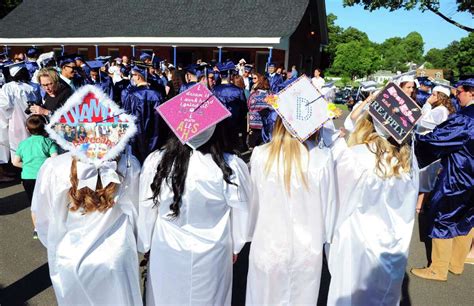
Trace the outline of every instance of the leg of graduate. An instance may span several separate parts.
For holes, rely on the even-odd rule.
[[[472,240],[474,236],[474,228],[465,236],[460,236],[453,238],[452,253],[449,267],[449,271],[455,274],[462,274],[464,268],[464,264],[471,247]]]

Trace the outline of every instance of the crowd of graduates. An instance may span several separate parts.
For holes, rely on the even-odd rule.
[[[395,81],[402,90],[420,105],[422,115],[411,137],[399,144],[367,111],[377,95],[371,92],[355,105],[339,131],[330,120],[305,142],[299,141],[285,119],[268,102],[268,98],[299,79],[296,68],[286,71],[269,62],[265,74],[260,74],[243,59],[236,64],[229,60],[219,63],[198,61],[183,67],[176,67],[144,51],[137,59],[101,57],[89,62],[76,55],[57,58],[51,53],[39,54],[34,47],[3,62],[4,83],[0,89],[0,159],[2,180],[9,180],[4,165],[10,162],[22,169],[22,181],[32,203],[33,221],[40,240],[47,247],[50,272],[58,303],[62,305],[81,303],[116,305],[121,304],[138,305],[142,304],[137,252],[147,254],[148,266],[145,299],[147,305],[230,305],[232,293],[232,267],[246,243],[251,242],[248,269],[238,271],[246,280],[246,304],[251,305],[276,305],[317,304],[323,258],[327,260],[331,279],[327,305],[395,305],[399,302],[415,215],[419,213],[424,236],[431,246],[427,268],[412,269],[412,274],[425,279],[446,281],[449,273],[462,274],[465,262],[472,261],[471,245],[474,234],[474,79],[462,80],[453,87],[434,85],[428,80],[404,76]],[[44,125],[76,92],[87,85],[96,86],[125,112],[135,117],[136,133],[122,155],[98,165],[92,165],[59,147],[45,135]],[[230,111],[231,116],[208,129],[192,142],[181,144],[155,108],[197,84],[203,84]],[[310,82],[321,92],[325,82],[318,68]],[[76,139],[81,130],[71,126],[63,135],[68,140]],[[251,154],[250,163],[241,159],[241,153]]]

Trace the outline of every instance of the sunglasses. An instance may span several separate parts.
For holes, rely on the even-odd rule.
[[[70,66],[66,65],[63,67],[71,68],[69,69],[75,70],[78,68],[75,66]]]

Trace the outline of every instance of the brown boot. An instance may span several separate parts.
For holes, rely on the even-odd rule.
[[[447,281],[447,277],[443,275],[428,267],[429,268],[412,268],[410,272],[414,275],[421,278],[430,280],[441,281]]]

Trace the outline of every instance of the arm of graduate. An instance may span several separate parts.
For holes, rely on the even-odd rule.
[[[416,154],[420,168],[422,168],[430,164],[434,161],[443,157],[462,148],[470,138],[466,120],[463,115],[456,114],[436,127],[432,132],[424,135],[416,135]]]
[[[248,168],[244,161],[234,155],[228,163],[233,172],[231,179],[232,184],[224,183],[224,193],[227,203],[231,208],[231,214],[230,212],[233,246],[233,253],[238,254],[248,240],[249,242],[250,230],[249,208],[251,194],[250,175]]]
[[[51,221],[53,217],[52,212],[53,214],[52,208],[54,197],[54,186],[58,186],[56,183],[56,175],[53,175],[53,170],[54,166],[53,163],[54,159],[47,159],[40,169],[37,177],[31,204],[31,210],[34,217],[36,231],[41,242],[46,248],[48,247],[47,242],[49,227]]]
[[[138,220],[137,224],[138,230],[137,248],[139,252],[144,253],[148,252],[151,247],[153,232],[158,215],[158,208],[152,199],[153,193],[150,186],[154,179],[157,165],[157,159],[159,159],[159,153],[152,153],[144,162],[140,176],[139,185],[139,205]]]
[[[320,193],[320,202],[323,206],[323,215],[325,226],[325,242],[330,243],[336,227],[337,215],[337,199],[336,184],[336,180],[333,157],[330,150],[328,148],[328,156],[326,164],[320,173],[320,181],[319,179],[320,187],[319,189]]]

